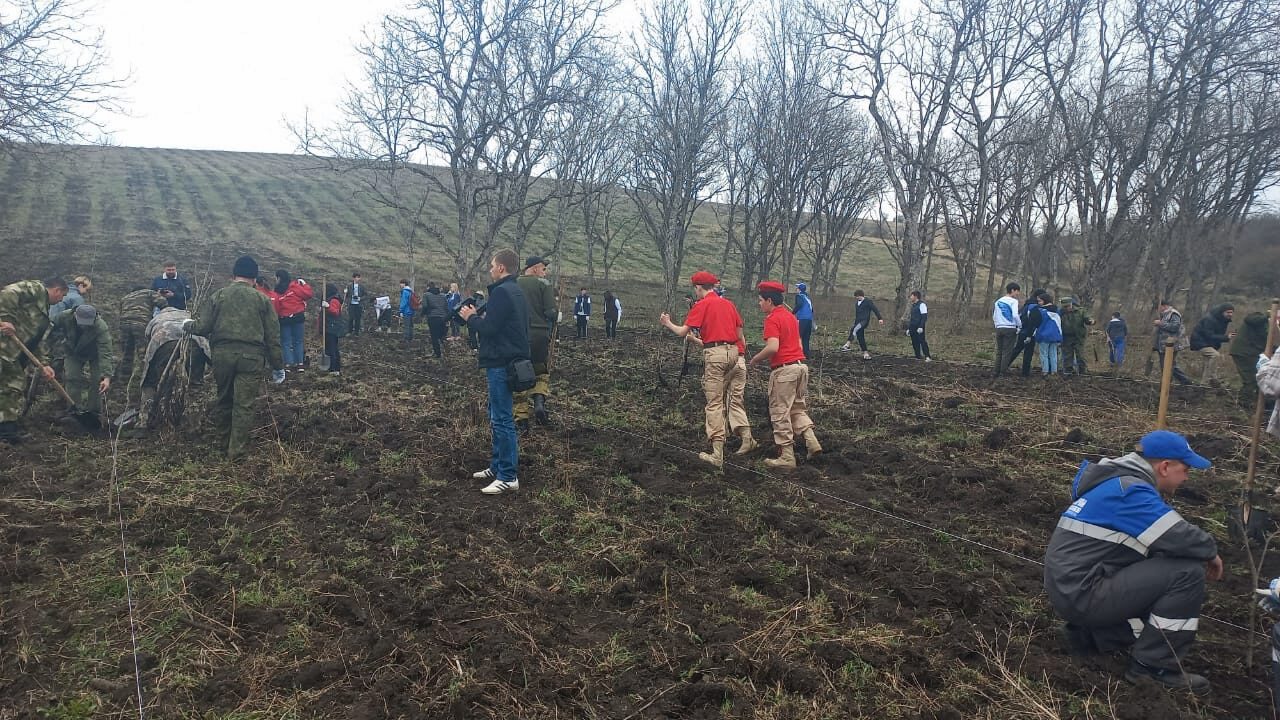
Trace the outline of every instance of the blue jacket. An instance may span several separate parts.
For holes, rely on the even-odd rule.
[[[412,287],[405,287],[401,289],[400,297],[399,310],[401,315],[405,317],[412,317],[414,312],[411,306],[411,299],[413,292]]]
[[[194,297],[189,280],[180,274],[175,278],[171,279],[161,275],[154,279],[151,289],[162,293],[166,291],[171,292],[172,296],[166,296],[168,307],[186,310],[187,301]]]
[[[1164,501],[1155,486],[1154,472],[1146,459],[1135,452],[1120,458],[1105,459],[1094,465],[1084,464],[1074,480],[1071,496],[1073,502],[1061,515],[1046,552],[1044,577],[1045,587],[1055,608],[1079,607],[1079,599],[1088,595],[1097,582],[1121,569],[1155,555],[1209,561],[1217,555],[1216,541],[1209,534],[1186,521]]]
[[[1038,307],[1039,321],[1036,327],[1034,336],[1035,342],[1052,343],[1063,343],[1063,336],[1061,322],[1061,318],[1055,305],[1050,304]]]
[[[68,283],[68,290],[62,301],[49,306],[48,311],[49,318],[53,320],[67,310],[73,310],[85,302],[77,287],[74,283]]]
[[[483,314],[473,315],[468,322],[469,329],[476,331],[479,337],[478,363],[481,368],[505,367],[511,360],[530,358],[528,305],[514,275],[508,275],[488,287],[488,301]]]
[[[813,321],[813,308],[809,296],[803,292],[798,292],[795,297],[795,305],[793,312],[798,321],[808,320]]]

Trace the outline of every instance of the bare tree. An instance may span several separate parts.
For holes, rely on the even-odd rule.
[[[633,104],[636,118],[633,137],[634,161],[627,183],[641,220],[659,254],[665,285],[664,305],[671,306],[684,259],[689,226],[696,210],[714,194],[717,164],[715,137],[727,115],[729,94],[725,86],[729,55],[742,29],[742,10],[737,0],[703,0],[696,20],[684,0],[659,0],[652,12],[644,16],[631,63]]]
[[[943,139],[952,121],[953,99],[965,70],[963,60],[979,29],[976,20],[981,10],[981,0],[956,2],[957,12],[939,12],[926,3],[915,14],[905,16],[897,0],[860,0],[813,4],[826,44],[837,53],[844,72],[843,95],[865,102],[880,144],[880,155],[902,227],[891,235],[891,253],[899,267],[899,282],[894,297],[899,320],[905,321],[910,308],[905,298],[911,289],[923,289],[926,260],[935,229],[928,220],[928,211],[937,207],[933,195]]]
[[[97,111],[115,108],[123,80],[106,77],[102,34],[89,27],[86,6],[74,0],[2,0],[0,4],[0,145],[11,152],[16,145],[44,143],[61,144],[83,141],[89,132],[103,130]]]

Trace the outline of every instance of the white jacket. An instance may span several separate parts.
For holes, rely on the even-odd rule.
[[[1006,295],[996,300],[993,309],[993,324],[996,329],[1006,328],[1021,329],[1021,319],[1019,315],[1019,302],[1016,298]]]
[[[1280,396],[1280,352],[1276,352],[1270,360],[1263,362],[1261,356],[1256,378],[1260,392],[1265,396],[1274,397]],[[1280,438],[1280,403],[1277,403],[1270,417],[1267,427],[1267,432]]]

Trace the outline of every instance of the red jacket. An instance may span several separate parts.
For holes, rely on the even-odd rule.
[[[314,296],[314,290],[310,285],[300,280],[293,280],[284,294],[274,294],[273,301],[277,315],[282,318],[289,317],[304,312],[306,308],[306,302]]]

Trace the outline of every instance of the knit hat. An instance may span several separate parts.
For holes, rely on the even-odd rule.
[[[527,258],[525,262],[524,269],[528,269],[536,265],[542,264],[544,265],[548,264],[546,260],[543,257],[534,255]]]
[[[764,281],[759,283],[757,287],[760,292],[770,292],[785,293],[785,288],[780,282],[774,281]]]
[[[257,278],[259,273],[258,265],[254,259],[249,255],[245,255],[238,258],[235,262],[232,269],[232,275],[236,277],[253,278]]]
[[[82,326],[93,326],[98,316],[98,312],[93,305],[83,304],[76,307],[74,313],[74,317],[77,325]]]
[[[713,274],[705,270],[694,273],[691,278],[691,283],[695,285],[716,285],[720,280]]]

